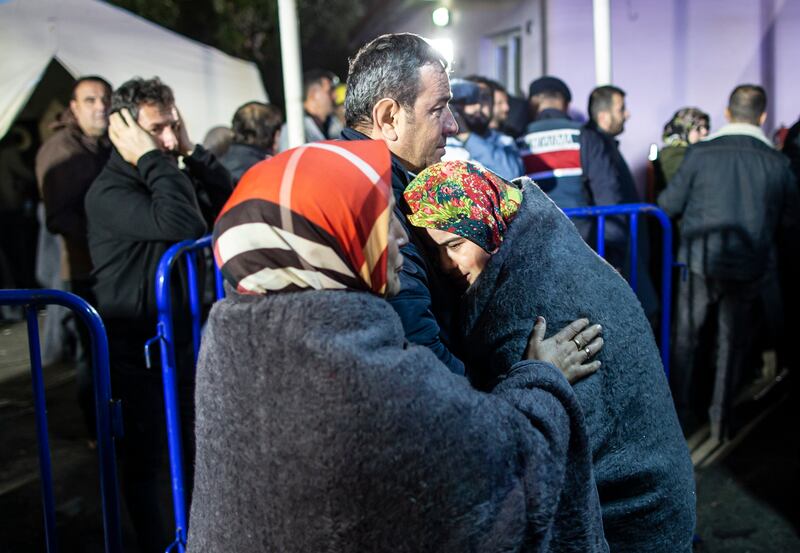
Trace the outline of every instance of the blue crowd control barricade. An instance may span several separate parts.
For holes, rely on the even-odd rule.
[[[597,239],[596,252],[604,258],[605,248],[605,228],[606,218],[610,216],[627,216],[630,234],[630,272],[628,280],[635,292],[638,285],[638,219],[641,214],[654,217],[658,220],[662,230],[661,259],[661,305],[660,336],[659,343],[664,370],[669,376],[672,281],[673,260],[672,231],[671,221],[665,213],[654,204],[625,204],[609,206],[592,206],[564,209],[565,214],[571,218],[597,218]]]
[[[150,348],[153,343],[159,342],[162,368],[164,400],[173,502],[174,519],[176,526],[175,540],[166,551],[176,550],[183,553],[185,549],[188,526],[188,514],[186,509],[183,464],[183,449],[178,394],[177,369],[175,347],[175,332],[170,292],[170,284],[173,271],[181,262],[185,263],[193,345],[193,360],[196,365],[200,344],[202,320],[202,294],[198,287],[197,271],[198,254],[211,247],[211,235],[200,239],[183,241],[175,244],[167,250],[160,260],[157,270],[155,292],[158,312],[157,335],[145,344],[145,353],[149,366]],[[217,299],[224,297],[223,277],[214,263],[215,283],[215,294]]]
[[[39,339],[38,309],[46,305],[55,304],[70,308],[88,328],[91,335],[97,439],[97,450],[99,458],[100,481],[105,551],[109,553],[118,553],[122,551],[118,484],[116,467],[114,439],[121,436],[122,428],[120,403],[111,399],[108,345],[105,327],[96,310],[83,299],[73,294],[57,290],[0,290],[0,305],[14,305],[23,307],[26,314],[33,389],[44,515],[45,537],[48,553],[58,552],[55,518],[55,505],[44,386]]]

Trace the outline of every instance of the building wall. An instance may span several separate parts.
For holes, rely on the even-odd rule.
[[[769,96],[769,118],[765,129],[769,135],[781,124],[789,125],[800,116],[800,78],[794,58],[800,49],[800,2],[792,0],[663,0],[656,2],[645,0],[611,0],[613,82],[627,91],[627,103],[632,116],[620,138],[622,150],[642,184],[649,144],[660,144],[663,125],[679,107],[696,105],[710,114],[713,132],[725,123],[723,113],[731,90],[738,84],[748,82],[764,85]],[[592,0],[548,0],[546,7],[547,26],[546,63],[548,72],[562,77],[573,90],[575,108],[585,113],[588,95],[594,85],[592,18]]]

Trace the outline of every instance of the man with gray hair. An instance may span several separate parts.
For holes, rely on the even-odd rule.
[[[671,384],[678,414],[686,433],[694,426],[692,392],[696,387],[695,367],[703,368],[697,354],[710,346],[716,349],[713,391],[709,413],[712,440],[723,441],[733,434],[732,401],[759,328],[758,317],[763,288],[774,277],[776,241],[782,236],[795,238],[800,221],[800,199],[789,161],[776,150],[760,128],[766,120],[767,95],[762,87],[748,84],[735,87],[724,114],[729,123],[705,140],[689,147],[679,170],[658,198],[658,203],[670,216],[680,218],[679,261],[689,266],[688,278],[678,282],[677,316]],[[701,343],[701,336],[706,336],[707,327],[715,331],[707,344]]]
[[[442,159],[447,138],[456,134],[458,127],[449,107],[451,92],[444,58],[420,36],[408,33],[382,35],[362,47],[350,61],[345,102],[346,129],[341,133],[344,140],[376,139],[384,141],[392,154],[392,185],[399,217],[412,240],[401,249],[404,259],[401,280],[402,291],[389,301],[400,317],[408,341],[429,347],[451,371],[464,375],[464,365],[450,350],[446,328],[448,322],[447,293],[439,285],[433,268],[426,261],[423,247],[409,227],[405,216],[406,208],[403,192],[410,181],[409,172],[415,174]]]

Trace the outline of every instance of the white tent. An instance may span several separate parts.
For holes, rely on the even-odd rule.
[[[104,77],[115,87],[134,76],[146,78],[157,76],[172,88],[193,140],[200,141],[207,130],[214,125],[228,125],[236,107],[250,100],[266,101],[266,94],[256,66],[184,37],[119,8],[94,0],[0,0],[0,127],[0,138],[5,134],[36,88],[53,58],[73,77],[94,74]]]

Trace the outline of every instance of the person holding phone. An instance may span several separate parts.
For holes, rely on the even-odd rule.
[[[212,154],[191,141],[171,89],[157,78],[147,79],[133,78],[112,93],[109,133],[113,148],[109,161],[91,186],[85,200],[90,251],[94,267],[93,276],[98,309],[105,323],[108,335],[112,383],[115,392],[122,401],[125,434],[119,443],[123,492],[142,551],[163,551],[171,540],[165,528],[156,485],[164,453],[165,429],[162,403],[160,367],[146,368],[143,353],[144,342],[153,336],[156,327],[155,274],[159,260],[169,247],[178,241],[199,238],[208,232],[216,215],[232,191],[230,175]],[[186,466],[190,469],[193,463],[193,381],[179,374]],[[176,349],[179,371],[192,369],[191,363],[180,363],[192,354],[189,326],[176,323]],[[173,292],[173,306],[188,297],[183,289],[177,289],[180,277]],[[179,167],[179,158],[183,160],[184,170]]]

